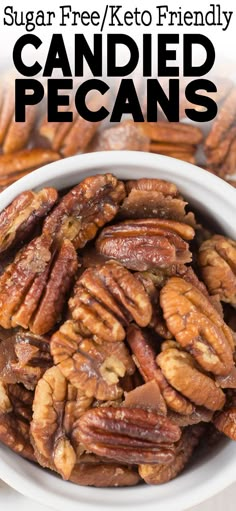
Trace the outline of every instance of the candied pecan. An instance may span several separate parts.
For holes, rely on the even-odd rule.
[[[233,440],[236,440],[236,406],[235,404],[233,405],[228,407],[215,416],[213,421],[214,425],[219,431],[223,433],[228,437]]]
[[[103,408],[98,408],[92,409],[84,413],[74,426],[73,437],[75,440],[83,443],[87,449],[99,455],[114,459],[122,463],[157,463],[161,462],[166,463],[172,461],[173,457],[172,453],[173,443],[179,440],[181,433],[180,429],[172,424],[167,418],[156,413],[136,408]]]
[[[32,148],[19,151],[13,154],[4,154],[0,155],[0,176],[8,176],[14,174],[21,173],[25,171],[30,171],[37,168],[52,162],[60,159],[60,155],[57,153],[49,149],[37,148]]]
[[[92,151],[117,150],[126,150],[145,151],[149,151],[149,138],[143,131],[141,124],[135,123],[130,120],[120,122],[117,126],[103,130],[97,136],[91,146]]]
[[[76,249],[81,248],[90,240],[94,238],[99,228],[113,219],[117,212],[119,203],[124,199],[125,195],[124,184],[111,174],[105,174],[88,177],[71,190],[63,197],[58,205],[47,218],[44,224],[43,232],[55,239],[60,240],[65,238],[72,241]]]
[[[134,360],[145,382],[155,380],[159,386],[164,399],[169,408],[179,413],[190,415],[194,410],[193,404],[178,392],[167,382],[156,362],[157,349],[153,346],[149,336],[143,333],[139,328],[132,324],[128,329],[127,336],[127,341],[133,353]]]
[[[27,191],[22,193],[8,206],[0,213],[0,253],[3,253],[10,248],[12,248],[15,244],[26,240],[31,235],[38,223],[40,218],[43,218],[52,208],[57,200],[58,194],[56,190],[52,188],[45,188],[39,192]]]
[[[3,153],[13,153],[17,151],[21,150],[28,145],[32,131],[35,125],[37,118],[38,110],[38,105],[26,105],[25,112],[25,121],[21,122],[16,122],[13,115],[2,145]]]
[[[76,464],[70,477],[70,481],[83,486],[106,487],[115,487],[134,486],[140,482],[140,477],[135,469],[131,467],[114,463],[105,463],[99,460],[98,456],[96,461]]]
[[[0,441],[15,452],[26,458],[34,461],[35,459],[32,447],[30,443],[29,428],[29,422],[31,419],[31,415],[32,401],[33,397],[31,393],[19,385],[4,385],[0,380]]]
[[[123,393],[122,389],[119,385],[119,379],[125,375],[134,373],[134,364],[124,343],[120,342],[108,343],[110,342],[103,342],[99,345],[90,339],[83,338],[77,330],[76,322],[69,320],[52,336],[51,343],[51,351],[54,361],[68,380],[86,396],[102,400],[111,400],[119,398]]]
[[[44,338],[40,336],[37,336],[29,332],[17,331],[19,332],[13,333],[0,343],[0,377],[4,383],[23,383],[27,389],[33,390],[45,371],[52,365],[52,359],[50,353],[49,342]]]
[[[4,328],[8,328],[19,325],[25,328],[29,327],[32,332],[36,334],[43,334],[50,330],[59,318],[64,304],[65,298],[72,283],[73,278],[77,268],[77,256],[73,245],[67,240],[64,241],[59,249],[55,253],[51,247],[51,239],[43,236],[34,239],[16,255],[16,257],[12,264],[8,267],[0,278],[0,323]]]
[[[125,268],[118,263],[110,261],[100,267],[96,267],[87,269],[78,280],[75,287],[74,297],[69,300],[69,305],[73,318],[82,322],[89,331],[100,339],[110,342],[120,341],[125,338],[125,331],[122,325],[126,325],[133,319],[141,326],[145,326],[149,324],[152,314],[152,309],[150,300],[142,284]]]
[[[127,193],[129,193],[133,190],[136,190],[148,192],[155,191],[164,195],[162,196],[175,198],[179,196],[179,192],[177,186],[173,183],[164,180],[151,178],[143,178],[136,180],[130,180],[125,183]]]
[[[222,175],[222,176],[227,173],[226,169],[227,165],[226,161],[228,158],[228,156],[231,152],[231,147],[236,136],[236,128],[234,125],[227,134],[227,136],[220,141],[217,147],[212,150],[207,152],[207,166],[215,170],[217,174]]]
[[[153,281],[153,280],[148,272],[141,273],[137,272],[135,275],[136,278],[141,281],[150,299],[152,306],[152,317],[150,322],[148,326],[154,329],[157,334],[166,339],[171,338],[171,335],[166,326],[160,306],[159,295],[160,293]]]
[[[180,198],[173,198],[170,196],[165,196],[163,193],[153,190],[148,191],[136,189],[132,189],[128,196],[124,201],[119,211],[119,217],[123,219],[156,218],[160,218],[173,220],[186,223],[193,226],[195,225],[195,221],[193,213],[186,213],[185,209],[187,202]]]
[[[96,247],[99,253],[111,258],[118,260],[128,268],[134,270],[143,271],[155,268],[165,268],[175,264],[189,262],[191,261],[191,255],[188,249],[188,245],[183,239],[190,240],[194,238],[194,230],[188,225],[169,220],[153,219],[125,221],[103,229],[96,243]]]
[[[75,408],[73,402],[75,399],[75,393],[70,391],[67,381],[59,369],[54,366],[46,371],[43,376],[39,381],[36,388],[33,405],[33,417],[31,423],[30,430],[37,460],[42,465],[57,471],[65,480],[69,478],[76,462],[76,453],[70,440],[70,426],[73,425],[75,417]],[[68,418],[68,414],[72,413],[74,418]],[[66,406],[69,407],[66,411]]]
[[[146,122],[139,125],[143,128],[144,133],[148,135],[152,141],[159,142],[176,145],[176,147],[181,147],[181,144],[186,145],[196,145],[200,143],[203,139],[203,134],[201,130],[197,127],[187,124],[176,122],[172,122],[158,121],[157,123],[151,122]]]
[[[225,400],[225,395],[212,379],[200,371],[192,356],[189,354],[173,347],[168,347],[163,352],[158,355],[157,361],[167,381],[178,391],[198,406],[203,406],[213,411],[221,409],[223,407]]]
[[[172,277],[162,289],[160,296],[160,302],[168,328],[180,345],[189,351],[204,369],[218,375],[227,375],[231,370],[233,366],[233,351],[234,347],[232,334],[229,328],[207,298],[193,285],[178,277]]]
[[[1,102],[0,109],[1,113],[0,118],[0,145],[2,145],[4,141],[6,135],[14,114],[14,89],[15,77],[13,73],[6,73],[1,76]]]
[[[217,117],[214,122],[212,126],[211,130],[205,142],[206,151],[212,150],[216,148],[222,139],[226,136],[228,131],[235,122],[236,112],[236,87],[234,87],[224,101],[219,110]]]
[[[204,431],[203,427],[200,425],[196,426],[190,427],[184,430],[180,439],[175,446],[174,450],[174,454],[175,458],[171,463],[167,464],[141,464],[139,467],[139,473],[142,478],[148,484],[162,484],[167,482],[176,477],[184,468],[190,459],[194,450],[198,444],[201,437]]]
[[[198,257],[198,262],[200,266],[203,279],[206,284],[210,294],[219,296],[222,301],[230,303],[234,306],[236,306],[236,242],[230,239],[220,235],[214,235],[208,240],[204,241],[200,247]]]

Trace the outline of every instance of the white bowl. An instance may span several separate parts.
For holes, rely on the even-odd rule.
[[[236,443],[226,440],[209,454],[197,459],[176,479],[162,486],[141,485],[133,488],[102,489],[82,487],[64,481],[55,475],[32,464],[0,445],[0,478],[19,492],[40,502],[61,511],[78,511],[78,507],[84,511],[101,511],[114,509],[118,511],[133,511],[164,509],[168,511],[182,511],[214,495],[236,480]],[[207,172],[197,167],[168,157],[136,152],[102,152],[72,157],[46,166],[21,179],[0,194],[1,209],[8,205],[23,190],[41,188],[45,186],[54,186],[60,189],[73,185],[89,175],[111,172],[121,179],[152,177],[164,178],[175,183],[186,198],[204,214],[216,220],[220,228],[228,235],[236,239],[235,215],[236,211],[236,191],[231,186]]]

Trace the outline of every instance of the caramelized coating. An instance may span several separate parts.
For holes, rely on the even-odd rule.
[[[50,352],[49,342],[44,338],[40,336],[37,336],[29,332],[19,331],[13,333],[0,343],[0,378],[3,383],[22,383],[27,389],[32,390],[34,389],[37,383],[44,373],[52,364],[52,359]]]
[[[206,297],[194,286],[182,279],[177,277],[172,277],[167,283],[161,291],[161,296],[160,300],[164,315],[168,328],[180,345],[192,354],[202,368],[217,375],[227,375],[231,370],[233,366],[233,353],[234,345],[231,331]]]
[[[236,305],[236,242],[230,239],[220,235],[215,235],[203,242],[199,249],[198,260],[203,279],[211,295],[218,295],[222,301],[229,303],[235,307]]]
[[[119,204],[125,198],[125,191],[123,183],[110,174],[105,174],[88,177],[67,193],[61,200],[59,204],[47,218],[44,224],[43,232],[48,236],[59,241],[63,239],[67,239],[71,241],[76,249],[81,248],[90,240],[94,238],[99,228],[106,223],[111,221],[117,213]]]
[[[100,131],[91,146],[92,151],[120,150],[148,151],[149,147],[149,137],[143,130],[141,124],[135,123],[131,120],[127,120],[120,123],[114,127]]]
[[[22,193],[8,206],[0,213],[0,254],[4,253],[18,243],[26,240],[31,235],[38,224],[39,220],[47,215],[57,201],[58,195],[57,191],[52,188],[45,188],[39,192],[27,191]]]

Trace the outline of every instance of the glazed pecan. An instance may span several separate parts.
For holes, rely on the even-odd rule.
[[[182,279],[177,277],[172,277],[161,290],[160,301],[168,328],[179,343],[182,346],[191,353],[203,369],[217,375],[227,375],[231,370],[233,366],[233,352],[234,348],[233,339],[231,331],[217,312],[210,302],[196,287]]]
[[[223,407],[225,400],[225,396],[222,391],[211,378],[200,371],[191,355],[174,347],[168,347],[163,352],[158,355],[157,361],[167,381],[178,391],[198,406],[203,406],[213,411],[221,409]]]
[[[103,229],[96,243],[98,252],[108,257],[118,260],[128,268],[134,270],[143,271],[154,268],[166,268],[172,265],[191,261],[191,255],[188,249],[188,244],[184,240],[191,240],[194,236],[194,230],[188,225],[169,220],[153,219],[125,221]]]
[[[221,106],[218,113],[217,117],[214,122],[212,126],[211,130],[205,142],[205,147],[207,152],[215,149],[223,138],[227,135],[228,131],[235,122],[236,112],[236,87],[234,87],[224,101]]]
[[[27,391],[23,386],[15,385],[5,385],[0,380],[0,441],[15,452],[28,459],[35,461],[33,449],[30,443],[29,428],[29,422],[31,419],[32,401],[33,397],[31,392]]]
[[[147,333],[142,332],[139,328],[132,324],[128,329],[127,336],[127,341],[132,351],[134,360],[142,376],[146,382],[154,380],[156,381],[161,391],[163,397],[167,405],[170,409],[182,414],[188,415],[194,412],[194,405],[171,386],[167,381],[161,371],[156,362],[156,358],[158,346],[155,345],[150,338]]]
[[[59,318],[68,292],[78,265],[76,252],[70,241],[65,240],[57,252],[53,251],[51,246],[52,242],[49,238],[42,236],[34,239],[16,255],[15,260],[6,269],[0,279],[0,324],[5,328],[13,327],[18,325],[27,328],[29,327],[32,332],[40,335],[45,333],[51,329]]]
[[[2,176],[7,176],[8,182],[9,184],[9,176],[14,174],[14,181],[16,178],[17,174],[22,174],[23,172],[30,171],[47,164],[60,159],[60,155],[54,151],[49,149],[39,148],[33,148],[31,149],[25,149],[17,152],[13,154],[4,154],[0,155],[0,166],[1,184],[3,184]]]
[[[58,194],[56,190],[52,188],[45,188],[39,192],[27,191],[22,193],[8,206],[0,213],[0,254],[4,253],[18,243],[26,240],[31,235],[38,224],[40,219],[46,216],[47,214],[52,208],[57,200]]]
[[[233,440],[236,440],[236,403],[234,403],[234,405],[226,407],[226,409],[222,411],[214,417],[213,423],[217,430],[223,433],[228,437]]]
[[[54,361],[58,366],[64,375],[80,392],[89,397],[94,397],[100,400],[114,400],[120,397],[124,393],[119,384],[119,379],[126,374],[133,374],[135,369],[133,362],[125,345],[123,342],[103,342],[99,345],[89,338],[83,338],[78,330],[76,323],[69,320],[52,336],[51,343],[51,351]]]
[[[86,178],[61,199],[59,204],[47,218],[44,224],[43,232],[54,239],[60,240],[65,238],[71,240],[76,249],[81,248],[90,240],[94,238],[99,228],[106,223],[111,221],[117,213],[119,204],[125,198],[125,193],[124,184],[111,174],[105,174],[103,175],[98,175]]]
[[[0,379],[5,383],[22,383],[28,389],[33,390],[37,383],[44,373],[52,364],[52,359],[50,353],[49,342],[44,338],[40,336],[37,336],[29,332],[17,331],[1,342],[0,347]]]
[[[92,409],[84,413],[75,425],[73,433],[75,440],[83,443],[87,449],[99,455],[114,459],[122,463],[167,463],[173,460],[173,456],[172,451],[173,447],[173,443],[179,440],[181,433],[180,429],[172,424],[167,418],[161,415],[141,409],[135,408],[105,408],[100,408]]]
[[[161,142],[169,144],[176,144],[176,147],[181,147],[181,145],[196,145],[200,143],[203,139],[203,134],[201,130],[197,127],[193,126],[189,124],[171,122],[171,123],[159,121],[157,123],[151,122],[147,122],[140,124],[144,132],[149,136],[152,141],[157,142]]]
[[[114,127],[104,130],[98,133],[94,140],[91,147],[92,151],[117,150],[126,150],[145,151],[149,151],[149,144],[150,140],[148,135],[145,134],[142,128],[142,125],[129,120],[120,123]]]
[[[94,456],[94,460],[87,462],[82,461],[78,464],[76,464],[70,477],[70,481],[83,486],[106,487],[115,487],[134,486],[140,482],[140,477],[135,469],[129,466],[122,465],[112,462],[108,463],[100,460],[99,457]]]
[[[152,309],[150,300],[142,284],[125,268],[118,263],[109,260],[104,266],[87,269],[78,280],[76,284],[73,297],[69,301],[69,306],[74,319],[82,322],[85,327],[94,335],[108,342],[122,341],[125,337],[125,331],[122,325],[126,325],[133,319],[141,326],[145,326],[149,324],[152,314]]]
[[[222,301],[230,303],[234,306],[236,306],[236,242],[230,239],[220,235],[213,235],[210,239],[203,242],[199,249],[198,260],[200,266],[203,279],[211,295],[218,295]]]
[[[148,484],[162,484],[167,482],[171,480],[177,476],[184,468],[190,459],[194,450],[198,444],[201,436],[203,435],[204,429],[201,425],[186,428],[183,432],[179,441],[175,444],[174,453],[175,458],[171,463],[167,464],[143,464],[139,465],[139,473],[142,478]]]
[[[65,378],[58,368],[54,366],[46,371],[43,376],[39,381],[36,388],[33,405],[33,417],[31,423],[30,430],[37,460],[42,465],[57,471],[65,480],[69,478],[76,462],[76,453],[70,440],[71,428],[76,417],[76,405],[74,402],[78,393],[71,391]]]

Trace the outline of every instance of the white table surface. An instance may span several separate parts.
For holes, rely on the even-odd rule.
[[[42,505],[27,498],[19,494],[4,483],[0,480],[0,511],[33,511],[52,511],[52,509],[46,506]],[[236,507],[236,483],[225,490],[213,498],[212,498],[197,506],[195,506],[187,511],[235,511]],[[168,511],[167,507],[166,509],[162,511]]]

